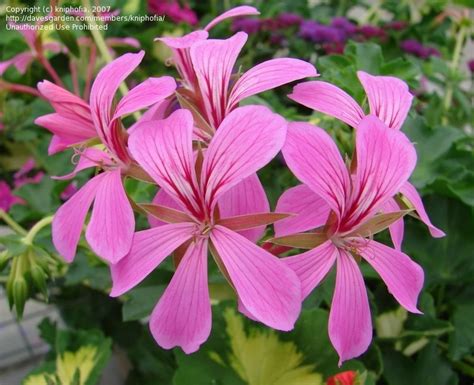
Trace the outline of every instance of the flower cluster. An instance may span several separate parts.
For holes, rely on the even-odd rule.
[[[58,209],[52,224],[53,244],[66,261],[73,262],[88,212],[93,208],[84,235],[92,250],[109,264],[113,283],[111,296],[120,296],[139,284],[171,254],[176,271],[151,315],[150,328],[157,343],[164,348],[181,347],[187,354],[195,351],[208,339],[211,329],[211,304],[208,286],[208,254],[212,258],[238,298],[239,311],[251,319],[282,331],[291,330],[299,316],[302,302],[323,280],[332,267],[336,266],[336,281],[329,322],[329,336],[342,362],[366,352],[372,338],[372,326],[367,294],[359,265],[366,262],[377,271],[396,300],[410,312],[418,313],[417,300],[423,285],[423,269],[401,251],[404,230],[403,215],[413,214],[426,224],[434,238],[445,234],[431,223],[415,188],[408,180],[416,165],[415,147],[401,130],[413,100],[407,85],[397,78],[357,72],[368,99],[370,110],[366,111],[342,89],[322,81],[310,81],[298,84],[289,97],[302,105],[334,117],[355,128],[355,150],[351,158],[341,155],[335,142],[324,130],[306,122],[289,122],[265,106],[240,104],[249,97],[291,82],[319,75],[312,64],[294,58],[281,58],[265,61],[242,73],[234,71],[238,56],[247,39],[247,33],[241,31],[226,39],[209,39],[210,29],[224,20],[239,16],[257,15],[258,11],[248,5],[228,10],[203,28],[181,37],[161,37],[156,40],[170,48],[179,79],[168,76],[145,79],[114,103],[122,82],[138,67],[145,52],[123,54],[102,68],[91,86],[90,97],[79,97],[59,85],[44,80],[37,85],[41,96],[50,102],[55,112],[37,118],[36,123],[53,133],[50,154],[74,148],[75,170],[59,179],[70,179],[85,169],[94,168],[97,172]],[[283,192],[273,213],[270,208],[264,188],[257,175],[281,150],[289,168],[302,184]],[[152,203],[134,203],[128,195],[123,181],[129,177],[158,186],[158,191]],[[274,224],[275,236],[267,242],[300,252],[284,258],[274,255],[276,248],[261,247],[259,242],[269,224]],[[135,212],[149,215],[150,229],[135,231]],[[388,228],[395,248],[374,240],[373,235]],[[332,27],[354,34],[352,23],[336,18]],[[144,109],[144,113],[128,129],[121,118]],[[279,22],[283,26],[300,25],[301,19],[286,14]]]
[[[321,46],[326,53],[342,53],[344,49],[346,42],[350,39],[361,41],[376,39],[384,42],[387,38],[387,30],[398,31],[403,30],[406,26],[404,22],[398,21],[394,21],[387,23],[381,27],[374,25],[367,24],[358,26],[345,17],[334,17],[329,24],[324,24],[310,19],[306,20],[299,15],[288,13],[281,13],[274,18],[262,19],[262,20],[251,18],[239,18],[234,21],[232,27],[234,32],[239,31],[243,31],[249,34],[255,34],[266,31],[270,32],[270,42],[276,44],[280,44],[285,41],[284,34],[285,30],[293,28],[297,29],[299,37],[306,40]]]
[[[409,39],[401,42],[400,47],[403,51],[410,54],[418,57],[422,59],[426,59],[432,56],[441,56],[440,52],[436,48],[432,47],[425,46],[417,40],[413,39]]]

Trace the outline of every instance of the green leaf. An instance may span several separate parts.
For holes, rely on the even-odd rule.
[[[208,342],[197,352],[191,355],[185,355],[177,350],[178,369],[174,378],[174,385],[210,385],[214,384],[237,385],[315,385],[322,384],[322,377],[314,368],[315,364],[314,360],[306,355],[292,338],[284,333],[279,333],[249,321],[237,313],[232,302],[226,303],[213,307],[213,332]],[[265,365],[261,364],[261,358],[265,356]]]
[[[436,342],[432,341],[423,349],[415,360],[409,358],[394,350],[387,348],[383,349],[384,368],[385,368],[383,375],[389,385],[425,384],[434,385],[457,385],[458,381],[457,377],[446,360],[442,358],[436,347]]]
[[[399,57],[395,59],[385,63],[382,65],[380,71],[382,75],[386,75],[395,76],[404,80],[411,84],[415,84],[415,80],[418,75],[420,70],[414,63]]]
[[[357,70],[362,70],[367,72],[373,75],[379,75],[382,63],[384,62],[381,47],[374,43],[359,43],[349,42],[346,48],[344,53],[349,56],[354,58]]]
[[[34,384],[33,379],[39,382],[42,374],[44,380],[47,384],[52,381],[56,384],[96,385],[102,372],[111,356],[112,341],[104,336],[100,330],[93,329],[87,330],[59,329],[48,319],[44,319],[39,326],[42,336],[47,343],[51,345],[52,351],[47,361],[25,378],[23,385],[30,385]],[[49,377],[50,381],[46,381]],[[55,377],[57,381],[53,380]]]
[[[474,228],[474,213],[472,208],[450,198],[445,198],[437,196],[424,197],[425,208],[430,215],[432,222],[446,232],[447,236],[439,239],[433,239],[430,235],[425,226],[418,221],[412,220],[406,221],[407,225],[404,246],[404,252],[415,258],[425,271],[425,287],[429,288],[437,285],[451,283],[457,285],[463,285],[474,282],[474,265],[472,261],[472,251],[474,247],[472,239],[472,232]]]
[[[150,315],[159,298],[160,298],[166,287],[165,285],[155,285],[151,286],[138,287],[129,293],[128,298],[124,304],[122,310],[123,321],[140,320]]]
[[[437,175],[433,168],[435,161],[447,152],[455,142],[464,136],[461,130],[450,126],[438,126],[433,128],[429,128],[423,118],[419,117],[408,117],[404,124],[403,129],[411,141],[415,143],[418,159],[417,166],[412,176],[412,180],[415,185],[419,187],[423,187],[434,181]]]
[[[407,312],[404,308],[400,307],[396,310],[387,312],[381,314],[376,318],[375,325],[377,336],[381,338],[394,338],[398,337],[401,333],[403,329],[403,325],[407,318]]]
[[[27,184],[22,186],[16,191],[16,195],[24,199],[35,214],[39,215],[43,215],[50,214],[54,210],[55,206],[53,200],[53,190],[55,182],[48,177],[43,177],[39,184]]]
[[[26,250],[27,246],[23,241],[23,237],[19,235],[15,234],[10,234],[8,235],[0,236],[0,245],[4,246],[8,251],[10,255],[18,255],[23,254]]]
[[[61,41],[75,57],[79,57],[80,52],[79,51],[79,46],[78,46],[76,37],[73,35],[71,31],[58,28],[55,29]]]
[[[465,355],[473,353],[474,347],[474,330],[472,326],[474,315],[474,305],[470,304],[466,304],[457,307],[454,313],[452,320],[454,328],[454,332],[450,335],[449,342],[449,355],[454,360],[459,360]]]

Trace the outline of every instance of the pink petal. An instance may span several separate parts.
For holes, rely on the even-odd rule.
[[[209,34],[205,31],[199,30],[198,31],[194,31],[181,37],[164,37],[156,38],[155,41],[160,41],[164,43],[169,47],[173,49],[184,49],[189,48],[196,43],[203,40],[206,40]]]
[[[116,108],[112,120],[117,119],[122,116],[142,109],[161,101],[172,94],[176,88],[176,82],[172,77],[166,76],[158,78],[149,78],[132,89],[121,99]]]
[[[385,123],[389,128],[400,129],[404,122],[411,106],[413,96],[410,94],[408,86],[404,81],[395,77],[387,76],[374,76],[362,71],[358,71],[357,75],[365,90],[368,98],[371,114],[376,116]]]
[[[239,215],[259,213],[266,213],[270,211],[268,200],[264,189],[257,175],[253,174],[240,182],[222,195],[218,202],[221,219]],[[254,243],[262,237],[266,226],[262,226],[252,229],[239,231],[239,233]]]
[[[56,211],[52,224],[52,237],[54,245],[60,255],[68,262],[72,262],[75,256],[77,246],[87,213],[90,207],[98,189],[104,178],[104,174],[100,174],[89,181],[76,193]]]
[[[34,49],[36,40],[38,36],[38,30],[34,28],[36,27],[33,25],[27,24],[17,23],[13,21],[8,21],[9,26],[14,30],[18,31],[23,37],[31,49]]]
[[[31,63],[34,58],[33,54],[30,52],[23,52],[6,61],[0,62],[0,77],[12,64],[21,74],[25,73],[27,68]]]
[[[72,172],[62,176],[53,176],[52,179],[61,180],[67,180],[75,177],[79,172],[88,168],[95,167],[102,164],[106,165],[108,164],[112,164],[112,161],[108,154],[103,151],[96,148],[86,148],[80,155],[79,160],[76,166]]]
[[[34,58],[33,54],[29,52],[25,52],[18,55],[13,59],[13,63],[12,63],[18,71],[22,74],[24,74]]]
[[[294,272],[276,257],[257,246],[242,236],[224,227],[216,225],[211,232],[211,240],[219,255],[243,305],[253,316],[261,322],[275,329],[287,331],[292,329],[301,309],[301,295],[300,284]]]
[[[325,131],[320,128],[307,123],[290,123],[288,126],[287,140],[283,149],[283,154],[288,166],[298,179],[305,184],[315,193],[321,197],[340,217],[344,211],[351,184],[348,171],[336,145],[332,139]]]
[[[165,43],[172,51],[172,59],[186,87],[193,89],[195,84],[197,84],[197,80],[190,56],[189,49],[196,43],[207,39],[208,35],[207,31],[195,31],[181,37],[166,37],[154,39]]]
[[[288,58],[280,58],[267,61],[257,65],[246,72],[242,76],[236,83],[231,92],[228,105],[229,110],[233,108],[242,100],[248,97],[306,77],[318,76],[316,69],[312,64],[301,60]]]
[[[428,226],[431,235],[436,238],[444,237],[446,234],[441,230],[434,226],[431,222],[425,209],[421,198],[416,189],[413,185],[407,182],[402,185],[400,192],[408,199],[415,209],[423,223]]]
[[[80,120],[82,125],[88,128],[92,136],[96,136],[95,128],[93,123],[89,105],[84,101],[70,92],[46,80],[38,83],[37,87],[42,96],[50,102],[56,111],[59,114],[67,118],[75,120]]]
[[[385,282],[389,291],[405,309],[413,313],[421,313],[417,308],[417,300],[423,286],[424,278],[424,273],[422,268],[405,254],[375,241],[370,241],[366,246],[360,248],[360,254],[377,272]]]
[[[354,99],[341,89],[329,83],[318,81],[311,81],[309,82],[301,83],[295,86],[292,93],[287,97],[305,106],[315,110],[334,117],[355,128],[365,115],[361,108]]]
[[[190,49],[190,55],[199,85],[200,90],[202,97],[207,120],[214,128],[218,127],[224,118],[226,111],[229,82],[237,57],[241,50],[247,39],[247,34],[240,32],[230,38],[225,40],[220,40],[210,39],[196,43]]]
[[[52,113],[37,117],[34,121],[37,125],[45,128],[54,134],[61,137],[63,141],[70,144],[74,144],[82,142],[97,136],[96,132],[88,123],[81,119],[74,118],[69,115],[62,115],[58,113]]]
[[[336,260],[338,252],[331,240],[328,241],[313,249],[298,255],[282,259],[297,275],[301,283],[302,300],[304,299],[319,285],[331,268]]]
[[[144,169],[157,183],[161,187],[176,200],[182,203],[191,214],[199,215],[201,208],[199,201],[197,182],[194,166],[194,159],[192,147],[192,140],[193,122],[191,113],[183,108],[172,113],[166,120],[143,122],[134,131],[129,140],[129,148],[133,156]]]
[[[344,220],[344,229],[348,230],[359,224],[379,209],[384,202],[395,195],[410,176],[416,164],[416,152],[414,146],[404,134],[400,131],[389,128],[375,116],[368,115],[357,128],[356,135],[357,170],[354,182],[354,191],[351,209]]]
[[[201,344],[208,339],[211,329],[211,309],[207,279],[207,239],[202,239],[190,245],[179,265],[169,285],[153,311],[150,321],[150,330],[157,343],[165,349],[170,349],[179,345],[185,353],[189,354],[198,350]]]
[[[122,55],[105,66],[98,74],[91,88],[90,101],[92,116],[94,123],[100,138],[107,146],[111,150],[121,152],[121,150],[116,148],[116,144],[113,140],[114,132],[112,132],[113,128],[110,124],[112,119],[112,104],[116,93],[120,85],[135,69],[143,59],[145,52],[141,51],[138,53],[129,53]]]
[[[160,120],[164,119],[168,116],[170,108],[174,102],[172,98],[168,98],[157,103],[152,106],[145,112],[143,114],[139,120],[129,127],[127,131],[131,135],[136,128],[142,123],[147,121],[156,120]]]
[[[163,206],[182,211],[185,211],[185,207],[177,201],[163,189],[160,189],[157,193],[152,201],[155,204]],[[161,226],[167,223],[160,220],[152,215],[148,215],[147,217],[151,227],[156,227]]]
[[[67,48],[63,47],[60,43],[52,41],[51,42],[43,44],[43,50],[46,51],[54,53],[58,53],[63,52],[67,53]]]
[[[275,212],[284,213],[295,214],[295,215],[274,223],[275,235],[277,237],[303,232],[323,226],[328,220],[330,209],[326,202],[305,185],[298,185],[287,190],[282,194],[278,201]]]
[[[271,112],[268,108],[261,106],[248,106],[235,109],[225,118],[212,140],[206,152],[202,168],[201,182],[204,187],[206,204],[212,208],[223,193],[260,169],[273,159],[281,148],[285,139],[286,131],[286,121],[278,115]]]
[[[208,31],[216,25],[227,19],[242,16],[259,15],[260,13],[256,8],[249,6],[238,6],[227,11],[215,18],[209,23],[208,23],[204,29]]]
[[[137,39],[129,37],[121,38],[115,38],[111,37],[106,39],[106,42],[109,47],[119,46],[126,45],[135,48],[140,48],[140,43]]]
[[[52,155],[65,150],[74,145],[78,143],[78,141],[77,140],[73,140],[73,138],[67,138],[57,135],[53,135],[51,139],[50,143],[48,147],[48,155]]]
[[[401,246],[403,241],[404,233],[404,220],[405,219],[401,218],[389,226],[389,230],[392,241],[396,250],[401,250]],[[381,210],[385,213],[390,213],[400,211],[400,208],[395,199],[389,198],[383,205]]]
[[[90,221],[86,233],[86,239],[93,250],[101,257],[112,264],[116,263],[128,253],[132,244],[135,222],[133,211],[123,186],[121,176],[121,169],[106,171],[98,188]]]
[[[11,59],[4,61],[0,62],[0,76],[2,76],[5,71],[12,65],[12,59]]]
[[[337,259],[337,265],[336,284],[331,307],[329,321],[329,336],[332,343],[339,355],[339,366],[346,360],[359,356],[365,352],[369,346],[372,338],[372,325],[369,305],[365,286],[362,275],[356,262],[352,256],[343,250],[339,250],[339,255]]]
[[[113,285],[110,296],[115,297],[119,296],[126,292],[138,284],[145,278],[169,255],[182,244],[190,239],[197,225],[190,223],[179,223],[177,224],[166,224],[158,228],[141,231],[135,233],[133,240],[132,246],[129,253],[117,263],[110,266],[112,277]]]

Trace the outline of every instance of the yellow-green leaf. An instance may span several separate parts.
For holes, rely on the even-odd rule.
[[[293,342],[284,342],[279,340],[277,334],[270,330],[263,331],[251,328],[248,335],[245,331],[242,317],[238,316],[232,308],[227,308],[224,315],[227,324],[226,331],[230,339],[231,353],[229,360],[232,367],[248,385],[319,385],[323,383],[321,375],[313,371],[313,365],[303,365],[304,357]]]

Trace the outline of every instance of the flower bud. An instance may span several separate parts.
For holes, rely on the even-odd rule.
[[[42,293],[46,299],[48,295],[47,290],[46,279],[46,275],[43,269],[37,264],[32,264],[30,272],[31,278],[35,287]]]
[[[18,319],[21,319],[23,314],[24,308],[25,303],[28,295],[28,286],[26,281],[24,277],[16,277],[13,283],[13,298]]]

